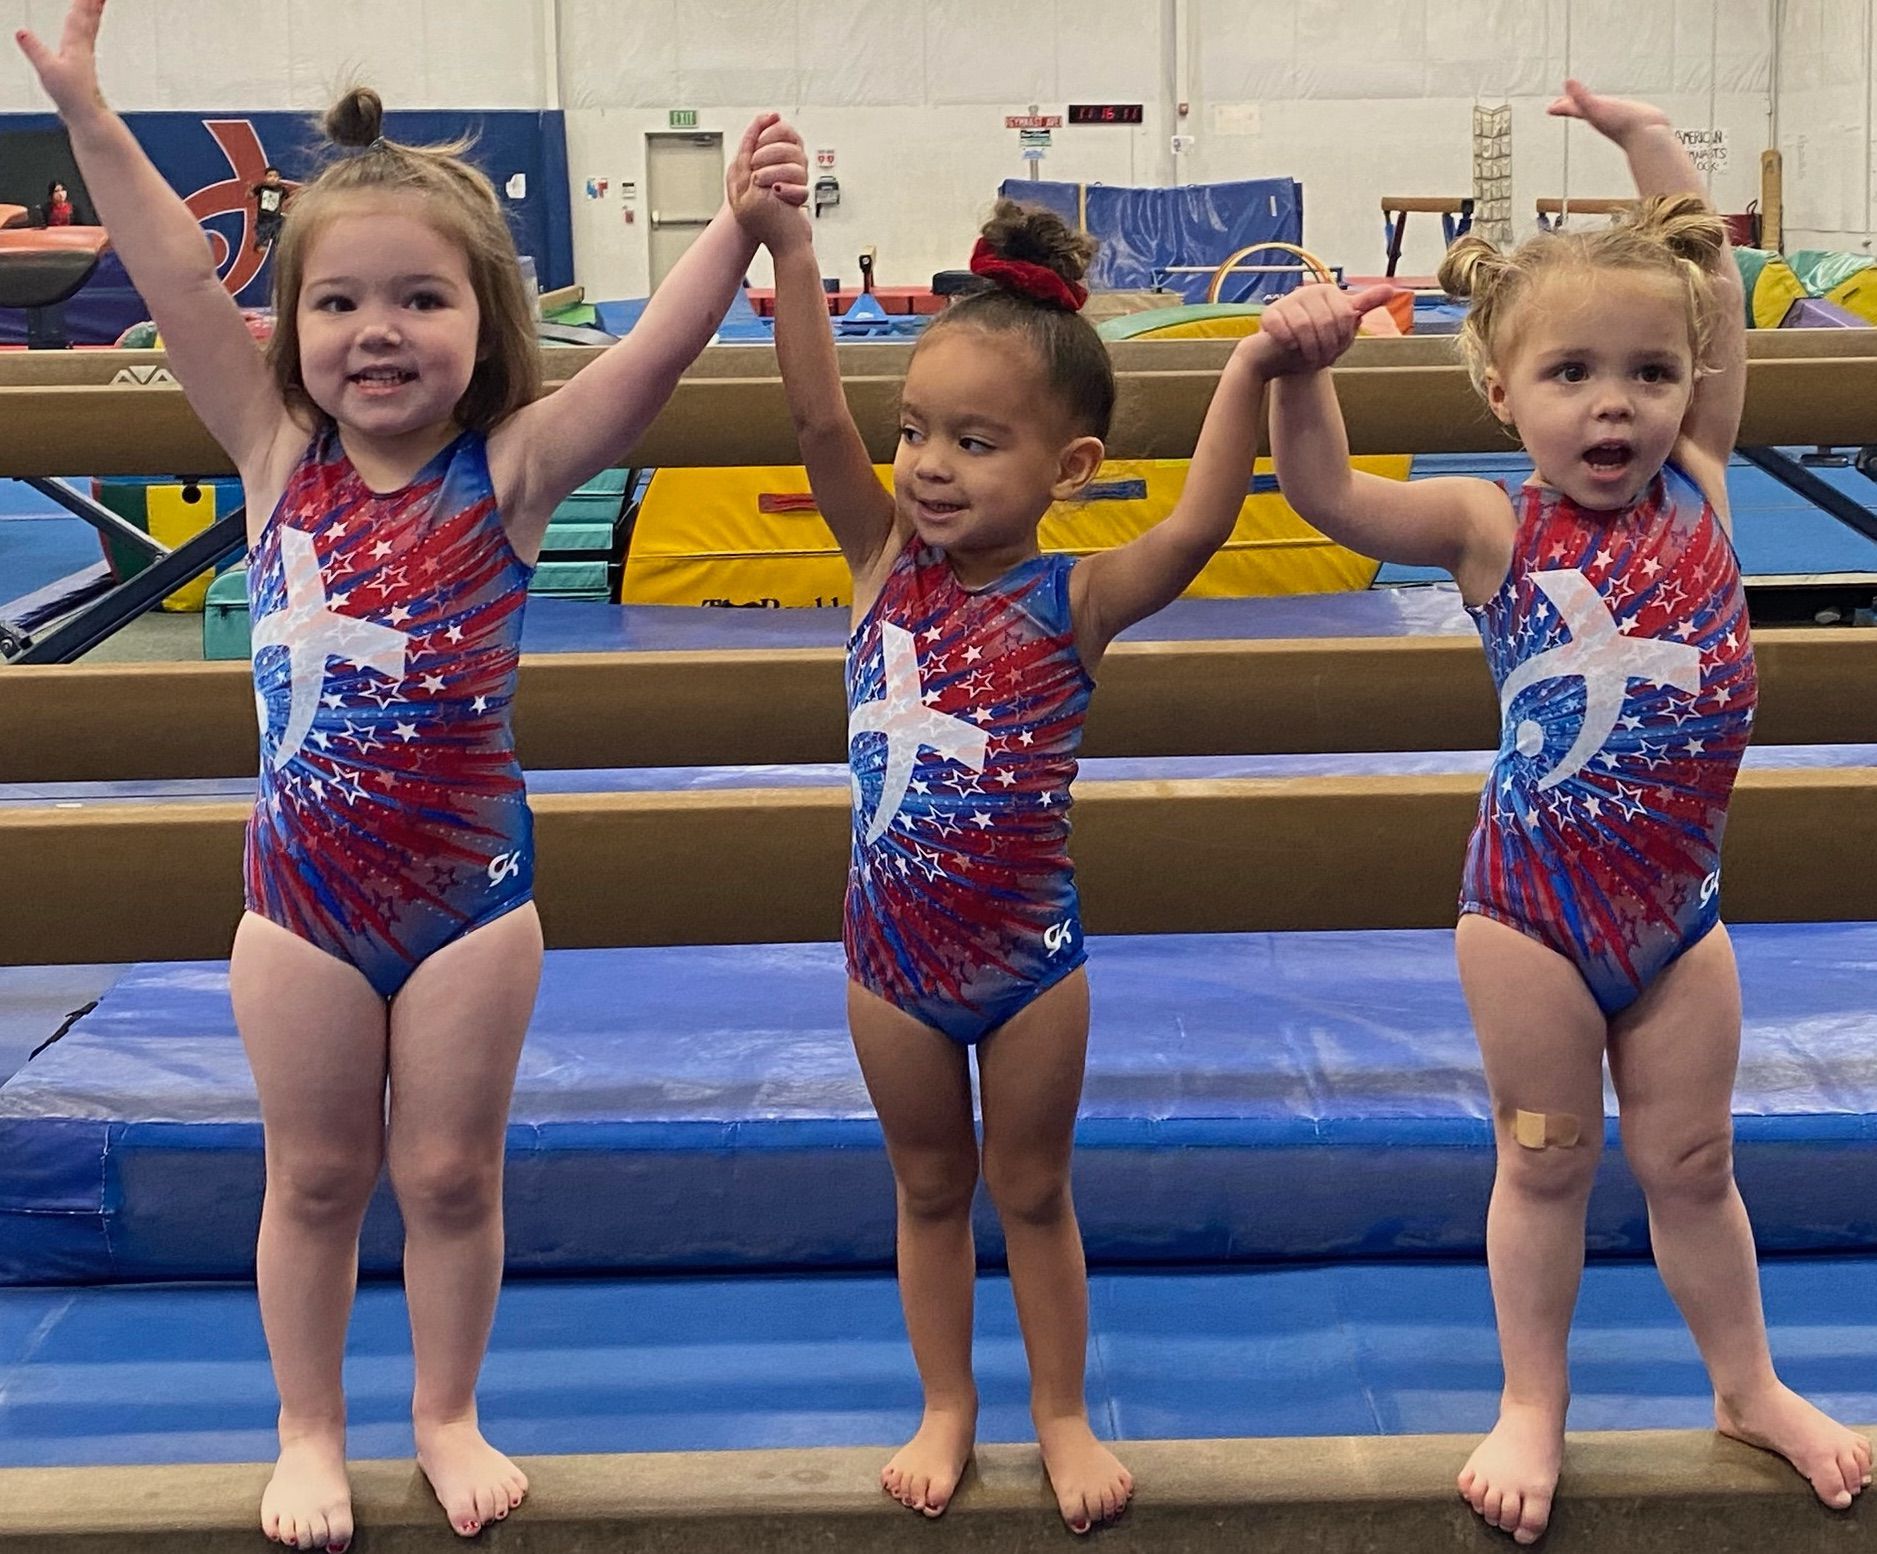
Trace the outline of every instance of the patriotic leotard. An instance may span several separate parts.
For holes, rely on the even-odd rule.
[[[842,934],[850,977],[867,989],[961,1043],[978,1042],[1085,961],[1077,895],[1067,850],[1069,791],[1092,682],[1077,653],[1069,605],[1070,556],[1037,556],[975,593],[960,587],[945,557],[913,536],[896,559],[878,600],[849,640],[846,669],[855,831]]]
[[[529,568],[515,556],[497,510],[481,434],[464,432],[395,493],[375,494],[365,486],[327,421],[302,457],[250,560],[254,682],[262,737],[260,789],[246,835],[246,907],[361,970],[381,997],[392,998],[419,963],[457,938],[532,899],[532,822],[509,725]]]
[[[1687,473],[1670,463],[1631,506],[1617,513],[1587,511],[1556,490],[1533,485],[1511,493],[1519,519],[1512,564],[1505,584],[1487,604],[1472,609],[1502,701],[1502,744],[1485,789],[1468,853],[1461,907],[1516,928],[1573,960],[1608,1018],[1630,1005],[1661,971],[1718,922],[1720,849],[1729,799],[1752,725],[1758,687],[1744,598],[1732,545],[1712,506]]]

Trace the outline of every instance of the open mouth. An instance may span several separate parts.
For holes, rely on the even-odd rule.
[[[1620,475],[1632,464],[1634,456],[1634,449],[1627,442],[1609,441],[1591,446],[1584,454],[1585,462],[1595,473],[1606,476]]]
[[[351,374],[348,381],[369,392],[389,391],[415,380],[417,375],[413,372],[404,369],[389,367],[373,367]]]
[[[932,520],[941,521],[963,511],[966,504],[917,498],[917,504],[921,512]]]

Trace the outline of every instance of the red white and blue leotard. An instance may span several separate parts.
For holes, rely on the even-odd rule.
[[[974,593],[959,585],[946,558],[914,535],[896,559],[878,599],[849,640],[846,671],[855,827],[843,932],[849,975],[863,987],[962,1043],[978,1042],[1086,960],[1068,847],[1070,792],[1092,682],[1077,652],[1069,604],[1070,556],[1037,556]]]
[[[297,465],[249,563],[254,675],[262,750],[259,796],[246,833],[246,907],[358,968],[383,998],[392,998],[418,964],[449,942],[532,899],[532,821],[509,726],[529,568],[514,554],[497,510],[482,435],[465,431],[397,492],[376,495],[364,484],[326,421]]]
[[[1629,1006],[1665,967],[1708,932],[1719,919],[1719,857],[1728,804],[1753,721],[1758,687],[1744,597],[1731,541],[1701,490],[1683,470],[1670,463],[1631,506],[1615,514],[1584,509],[1558,491],[1534,485],[1512,493],[1518,530],[1508,578],[1491,601],[1472,609],[1502,701],[1502,744],[1483,795],[1467,858],[1461,907],[1515,927],[1574,961],[1607,1018]]]

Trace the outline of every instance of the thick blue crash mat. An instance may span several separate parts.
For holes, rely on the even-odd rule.
[[[1446,931],[1118,937],[1091,941],[1094,1018],[1075,1189],[1092,1260],[1110,1263],[1480,1254],[1492,1161],[1486,1100]],[[509,1135],[508,1234],[512,1270],[882,1267],[891,1261],[893,1196],[878,1133],[844,1030],[842,961],[836,945],[774,945],[553,952],[519,1078]],[[133,967],[68,1034],[0,1087],[0,1280],[12,1283],[244,1276],[249,1272],[263,1175],[257,1105],[228,1004],[223,964]],[[1748,1025],[1737,1102],[1741,1181],[1764,1247],[1789,1251],[1877,1246],[1877,923],[1737,926]],[[1647,1245],[1642,1202],[1613,1149],[1591,1212],[1593,1250],[1632,1253]],[[387,1194],[367,1219],[366,1269],[395,1268],[399,1228]],[[981,1247],[994,1260],[1000,1247],[986,1209]]]

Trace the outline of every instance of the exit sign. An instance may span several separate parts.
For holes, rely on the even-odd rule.
[[[681,109],[673,108],[668,112],[668,127],[672,129],[695,129],[698,124],[698,114],[696,109]]]

